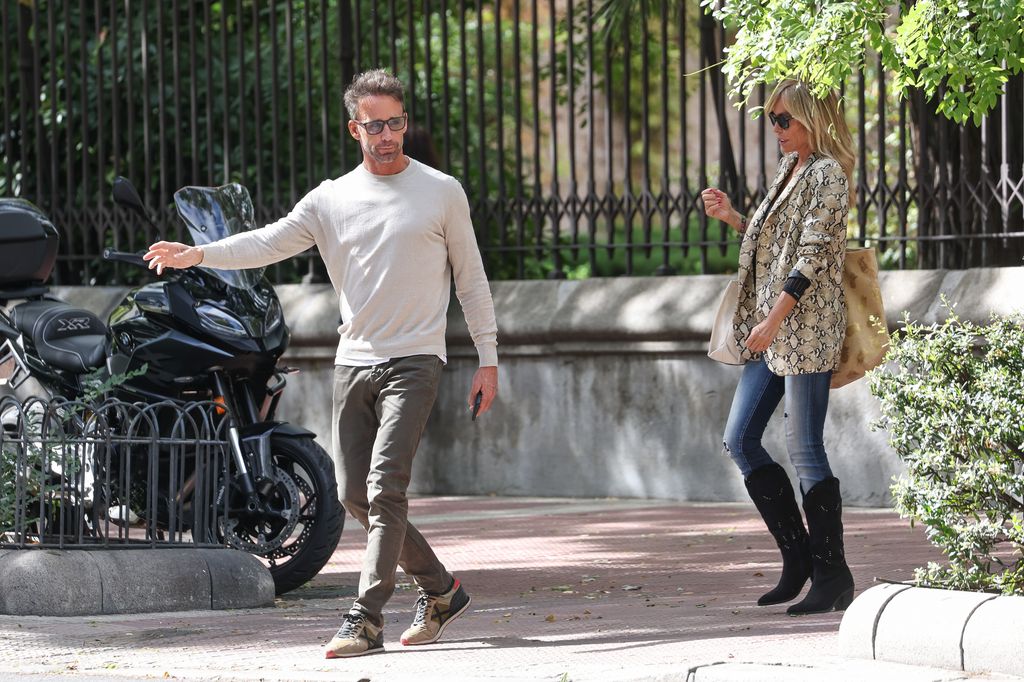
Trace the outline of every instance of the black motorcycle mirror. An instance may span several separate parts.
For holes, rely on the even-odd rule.
[[[118,175],[113,181],[112,196],[116,203],[129,209],[138,214],[152,226],[155,228],[155,224],[150,217],[136,189],[128,179]]]
[[[128,179],[118,175],[113,181],[112,194],[115,203],[131,210],[139,215],[151,226],[156,230],[156,225],[149,215],[136,189]],[[122,252],[108,248],[103,251],[103,258],[107,260],[125,262],[145,268],[149,266],[142,258],[140,254]]]

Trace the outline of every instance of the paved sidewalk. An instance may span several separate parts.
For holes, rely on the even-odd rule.
[[[752,506],[613,500],[572,500],[446,497],[413,499],[410,515],[474,598],[471,610],[448,628],[442,642],[421,648],[401,647],[397,638],[411,619],[415,591],[404,577],[385,614],[385,655],[327,661],[321,652],[353,598],[365,533],[349,522],[333,560],[310,585],[278,599],[274,608],[242,611],[106,616],[79,618],[0,617],[0,680],[90,679],[269,680],[549,680],[553,681],[686,680],[691,669],[712,664],[750,662],[753,666],[715,666],[722,672],[740,670],[750,680],[811,679],[826,671],[834,680],[968,680],[964,673],[839,659],[834,654],[841,613],[791,619],[784,607],[753,607],[756,597],[775,583],[778,554]],[[905,580],[914,568],[940,556],[917,530],[889,510],[846,510],[847,552],[860,592],[876,579]],[[696,679],[726,679],[710,667],[701,669]],[[970,679],[1010,679],[1003,675]]]

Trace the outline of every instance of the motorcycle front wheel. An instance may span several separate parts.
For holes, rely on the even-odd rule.
[[[332,460],[312,438],[275,436],[271,438],[271,458],[277,483],[261,494],[263,509],[258,513],[231,518],[222,518],[218,524],[220,540],[235,548],[252,553],[266,563],[274,580],[276,594],[282,594],[301,586],[315,576],[329,560],[336,547],[344,525],[344,511],[338,499],[336,482]]]

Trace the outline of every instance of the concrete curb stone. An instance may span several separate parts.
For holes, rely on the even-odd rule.
[[[820,682],[825,679],[831,682],[896,682],[961,682],[1004,679],[1000,676],[988,676],[980,677],[961,671],[877,661],[830,659],[817,661],[812,664],[735,662],[697,667],[691,673],[685,682]]]
[[[0,614],[29,616],[74,616],[267,607],[274,603],[274,584],[268,569],[253,556],[236,550],[175,548],[171,549],[80,550],[25,549],[0,552]]]
[[[212,604],[210,573],[205,561],[192,550],[161,549],[157,550],[90,551],[92,561],[99,567],[102,584],[103,613],[138,613],[206,609]]]
[[[993,670],[1024,677],[1024,597],[1001,596],[980,605],[965,625],[963,639],[964,670],[970,672]]]
[[[41,615],[74,616],[103,613],[103,590],[100,572],[86,552],[61,550],[10,550],[0,557],[0,613],[15,615]]]
[[[869,589],[856,598],[846,611],[840,624],[838,636],[841,654],[848,657],[875,659],[875,639],[879,618],[886,606],[895,596],[912,587],[908,585],[886,583]]]
[[[911,664],[928,664],[946,668],[963,670],[962,638],[965,624],[979,605],[996,597],[986,594],[919,588],[914,588],[903,592],[887,603],[879,617],[875,638],[875,659]]]
[[[275,587],[273,578],[267,568],[252,555],[239,551],[226,551],[219,549],[200,549],[194,550],[206,563],[210,577],[212,609],[217,610],[245,608],[268,607],[273,605],[275,596]]]
[[[840,653],[846,656],[922,666],[936,666],[969,673],[993,673],[1017,676],[1024,676],[1024,660],[1019,656],[1024,639],[1024,597],[1010,597],[991,594],[884,584],[871,588],[858,597],[844,615],[839,632]]]

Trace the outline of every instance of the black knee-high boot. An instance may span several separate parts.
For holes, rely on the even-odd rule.
[[[757,603],[762,606],[781,603],[792,600],[799,594],[811,573],[811,562],[808,536],[788,475],[780,465],[773,463],[761,467],[752,472],[745,480],[747,491],[779,547],[783,561],[782,575],[777,586],[759,598]]]
[[[791,615],[813,614],[846,609],[853,599],[854,581],[845,559],[842,520],[842,503],[838,478],[830,477],[814,485],[804,496],[803,503],[809,533],[812,567],[812,585],[804,599],[788,608],[787,613]]]

